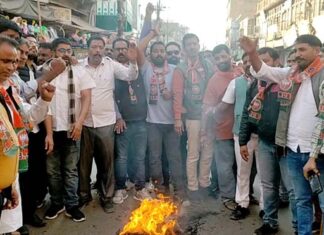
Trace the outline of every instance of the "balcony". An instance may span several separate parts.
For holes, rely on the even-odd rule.
[[[259,0],[259,2],[257,4],[257,12],[263,11],[267,11],[285,2],[285,0]]]

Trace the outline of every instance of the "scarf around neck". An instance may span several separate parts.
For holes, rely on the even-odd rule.
[[[205,79],[206,74],[203,67],[202,66],[199,59],[198,58],[195,62],[191,61],[188,57],[188,66],[187,70],[188,78],[191,79],[192,88],[191,89],[192,99],[196,101],[199,101],[203,99],[203,89],[200,85],[200,81],[203,79]]]
[[[153,75],[150,80],[150,87],[149,104],[151,104],[156,105],[158,101],[159,93],[162,94],[163,98],[166,99],[166,95],[165,95],[168,91],[167,87],[166,86],[165,77],[169,72],[169,67],[167,61],[166,62],[165,60],[164,65],[162,70],[152,63],[153,73]]]
[[[11,157],[16,155],[18,150],[19,154],[19,172],[24,172],[28,170],[28,135],[27,131],[31,131],[32,126],[23,110],[22,104],[17,94],[13,90],[11,82],[10,83],[9,89],[5,89],[2,85],[0,88],[0,94],[3,98],[8,111],[8,116],[11,121],[12,126],[17,136],[18,140],[18,146],[16,145],[11,136],[9,131],[5,126],[3,121],[0,121],[0,136],[5,156]]]
[[[293,66],[291,72],[288,77],[289,78],[285,79],[279,84],[280,90],[278,93],[278,98],[280,102],[280,109],[284,111],[288,111],[291,107],[295,96],[303,80],[307,79],[311,79],[315,75],[323,68],[323,65],[320,60],[320,59],[319,55],[305,70],[301,72],[297,65]]]

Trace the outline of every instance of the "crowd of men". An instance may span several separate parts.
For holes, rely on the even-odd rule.
[[[263,225],[255,230],[256,235],[274,234],[279,230],[278,209],[289,204],[292,216],[292,224],[295,234],[308,235],[320,228],[324,206],[324,195],[320,186],[314,191],[308,178],[317,178],[324,183],[324,165],[324,71],[321,56],[322,42],[314,35],[302,35],[297,38],[285,66],[276,50],[266,47],[258,49],[257,42],[245,37],[239,40],[244,53],[241,66],[234,65],[229,48],[223,44],[217,46],[211,51],[200,52],[199,37],[194,34],[185,34],[181,45],[176,42],[165,43],[154,39],[159,33],[159,26],[151,28],[151,18],[154,8],[148,3],[141,37],[137,45],[122,38],[116,38],[110,46],[101,36],[95,35],[88,40],[88,56],[82,60],[75,59],[70,41],[60,37],[49,43],[38,43],[34,35],[22,35],[20,29],[13,21],[0,19],[0,183],[0,233],[15,232],[3,226],[8,218],[16,220],[16,229],[22,234],[28,234],[27,224],[39,228],[47,225],[36,213],[36,209],[43,207],[47,193],[51,203],[45,214],[45,220],[53,220],[63,212],[75,222],[86,221],[82,208],[92,201],[91,189],[97,189],[101,206],[106,213],[113,213],[115,206],[124,202],[133,186],[135,200],[152,199],[158,193],[172,195],[173,200],[184,207],[210,196],[220,197],[225,207],[232,210],[230,220],[242,220],[250,214],[249,204],[259,204]],[[256,184],[261,194],[259,201],[253,197],[253,186],[256,170],[262,183]],[[95,184],[90,178],[93,160],[96,165],[97,171]]]

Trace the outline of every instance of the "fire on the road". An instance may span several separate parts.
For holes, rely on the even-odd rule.
[[[174,231],[176,224],[177,207],[172,201],[162,195],[158,195],[158,199],[148,200],[143,200],[139,208],[133,211],[129,221],[124,227],[120,233],[120,235],[129,235],[133,234],[150,235],[173,235],[177,234]]]

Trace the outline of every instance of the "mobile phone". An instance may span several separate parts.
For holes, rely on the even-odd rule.
[[[310,186],[313,194],[318,194],[322,192],[323,190],[320,180],[319,175],[315,174],[312,174],[309,178]]]

